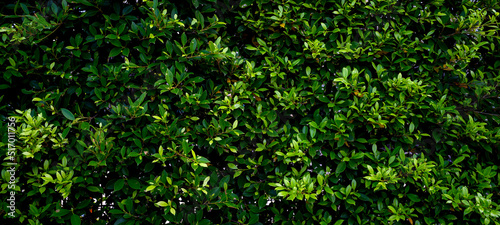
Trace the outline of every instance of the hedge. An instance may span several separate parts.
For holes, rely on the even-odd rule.
[[[500,202],[498,165],[500,144],[500,56],[499,1],[332,0],[306,1],[258,0],[190,0],[186,1],[144,0],[111,1],[107,0],[19,0],[0,6],[0,66],[2,71],[0,103],[2,172],[0,213],[4,221],[19,224],[417,224],[499,224]]]

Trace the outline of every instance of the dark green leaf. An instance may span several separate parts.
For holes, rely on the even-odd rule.
[[[182,46],[185,46],[187,42],[187,36],[184,32],[181,36]]]
[[[345,171],[346,167],[346,164],[343,160],[342,162],[338,164],[336,169],[336,173],[339,174]]]
[[[407,194],[408,198],[413,202],[419,202],[421,201],[418,195],[414,194]]]
[[[81,220],[80,216],[79,216],[75,214],[74,213],[71,217],[71,225],[79,225],[81,224]]]
[[[118,179],[114,184],[114,191],[116,192],[122,189],[125,183],[123,179]]]
[[[134,189],[140,189],[141,187],[140,182],[136,179],[130,179],[126,182],[128,182],[128,185]]]
[[[121,48],[113,48],[110,52],[109,57],[114,57],[121,53]]]

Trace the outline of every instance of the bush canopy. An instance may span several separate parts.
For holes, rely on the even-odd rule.
[[[0,6],[1,128],[1,217],[15,224],[333,224],[499,224],[500,204],[498,163],[500,159],[500,35],[499,22],[500,2],[496,0],[428,1],[398,0],[186,0],[182,1],[148,0],[19,0]]]

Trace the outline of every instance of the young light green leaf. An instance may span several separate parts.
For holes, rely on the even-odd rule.
[[[320,174],[318,174],[317,179],[317,180],[319,184],[319,185],[323,185],[324,177]]]
[[[202,186],[204,187],[207,186],[208,183],[210,179],[210,176],[208,176],[204,179],[203,184]]]
[[[231,169],[238,169],[236,165],[232,163],[228,163],[228,167]]]
[[[160,201],[156,203],[157,206],[164,207],[168,206],[168,203],[164,201]]]

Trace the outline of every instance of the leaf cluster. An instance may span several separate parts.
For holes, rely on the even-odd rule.
[[[0,66],[3,71],[0,84],[0,128],[3,132],[0,152],[4,159],[1,170],[2,218],[25,224],[165,224],[313,224],[499,224],[500,202],[498,165],[500,144],[500,52],[499,1],[330,0],[310,1],[233,0],[143,1],[62,0],[58,1],[16,1],[0,8]],[[9,184],[12,178],[7,165],[16,161],[15,187]],[[10,157],[10,132],[15,133],[15,157]],[[13,211],[8,208],[10,192],[15,193],[16,205]]]

